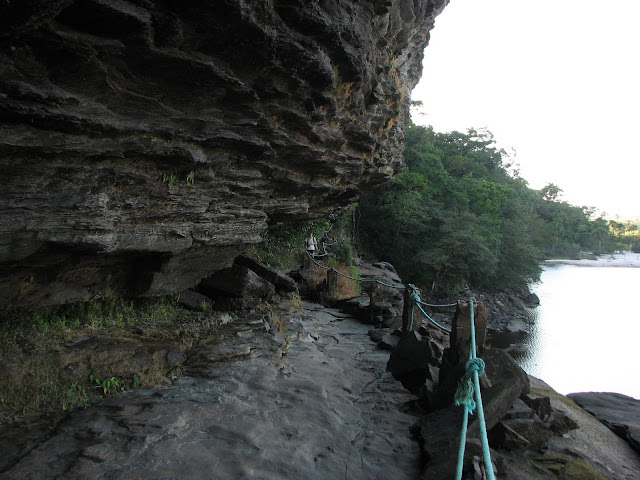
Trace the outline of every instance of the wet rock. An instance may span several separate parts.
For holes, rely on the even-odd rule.
[[[576,428],[578,424],[562,412],[557,410],[551,410],[549,397],[538,397],[545,398],[551,412],[545,416],[544,420],[522,400],[518,399],[502,418],[489,432],[490,443],[495,448],[500,447],[508,450],[529,449],[537,450],[545,446],[548,440],[555,435],[562,435]],[[527,397],[531,394],[526,394],[522,397]]]
[[[370,301],[369,296],[359,296],[356,297],[340,301],[337,302],[337,306],[350,314],[355,316],[365,322],[370,322],[371,318],[369,309],[369,305]]]
[[[496,426],[497,430],[505,432],[505,441],[507,445],[498,443],[494,445],[514,449],[518,448],[539,449],[545,445],[549,439],[555,434],[537,415],[532,418],[523,418],[503,419]],[[521,445],[521,440],[525,440],[525,444]]]
[[[640,452],[640,401],[631,397],[617,393],[595,392],[586,392],[582,393],[574,393],[566,395],[587,411],[592,414],[615,433],[622,438],[628,441],[635,450]]]
[[[362,279],[374,279],[382,281],[390,285],[398,285],[401,289],[403,286],[402,281],[392,265],[386,262],[380,262],[369,265],[362,265],[358,266],[358,272]]]
[[[382,322],[381,322],[380,326],[384,328],[388,328],[394,330],[401,329],[402,325],[402,317],[400,316],[393,316],[395,317],[387,318],[383,318]]]
[[[528,331],[529,325],[525,320],[518,318],[512,318],[505,324],[502,330],[507,332],[514,333],[525,333]]]
[[[554,409],[549,417],[546,422],[555,435],[563,435],[570,431],[578,428],[578,424],[572,419],[568,416],[562,412]]]
[[[525,297],[524,301],[528,307],[534,307],[540,305],[540,300],[538,296],[534,293],[531,293]]]
[[[373,263],[372,266],[375,267],[382,269],[387,270],[397,275],[397,271],[393,265],[387,262],[376,262],[378,263]]]

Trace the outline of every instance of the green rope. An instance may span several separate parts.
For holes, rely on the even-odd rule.
[[[391,285],[381,281],[377,279],[361,279],[350,276],[339,271],[334,268],[325,266],[316,261],[313,256],[306,252],[307,256],[311,259],[313,263],[322,268],[326,270],[331,270],[344,277],[349,279],[363,283],[377,283],[384,286],[391,288],[400,289],[405,289],[404,285],[399,286],[395,285]]]
[[[464,405],[463,422],[461,429],[460,441],[458,455],[458,460],[456,468],[456,480],[460,480],[462,475],[468,420],[469,415],[473,414],[477,403],[478,419],[479,424],[485,469],[488,480],[495,480],[489,447],[479,382],[479,377],[484,371],[484,361],[476,356],[475,323],[473,306],[474,298],[469,298],[470,314],[470,346],[469,359],[465,365],[466,371],[455,394],[455,405]]]
[[[457,306],[457,303],[443,304],[430,304],[422,301],[418,301],[419,304],[429,307],[453,307]]]
[[[421,301],[416,287],[412,284],[408,284],[408,288],[410,289],[410,297],[412,302],[411,319],[411,327],[413,324],[413,314],[414,306],[417,306],[422,313],[429,321],[431,323],[443,332],[450,333],[451,330],[437,322],[427,314],[421,306],[421,305],[426,303]],[[412,327],[409,329],[412,330]]]
[[[450,329],[442,325],[436,321],[425,312],[422,308],[420,304],[416,304],[422,313],[429,321],[432,324],[437,328],[446,333],[451,333]]]
[[[475,358],[465,363],[466,371],[462,378],[454,397],[454,402],[456,406],[463,405],[468,407],[471,415],[476,408],[476,403],[474,400],[474,396],[475,390],[473,381],[474,377],[474,374],[480,375],[484,372],[485,364],[481,358]]]

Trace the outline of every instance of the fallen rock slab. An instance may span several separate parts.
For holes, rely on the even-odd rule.
[[[295,292],[298,290],[296,282],[290,277],[281,273],[265,264],[244,254],[240,254],[235,260],[234,263],[245,267],[252,271],[273,285],[277,291],[291,292]]]

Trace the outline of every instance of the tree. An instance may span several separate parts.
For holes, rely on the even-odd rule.
[[[526,182],[511,171],[511,162],[504,151],[496,147],[491,133],[485,130],[440,133],[428,128],[412,125],[406,131],[404,156],[408,167],[387,186],[362,198],[360,204],[360,231],[363,244],[380,258],[393,262],[403,278],[427,288],[453,290],[465,285],[476,286],[488,289],[524,289],[540,275],[540,259],[555,256],[574,257],[587,250],[601,252],[621,248],[619,237],[632,227],[625,224],[592,218],[595,209],[575,206],[560,200],[562,190],[551,182],[540,190],[532,190]]]
[[[548,183],[548,184],[544,186],[541,190],[542,195],[545,200],[554,202],[558,200],[558,198],[562,195],[563,191],[556,185],[552,183]]]

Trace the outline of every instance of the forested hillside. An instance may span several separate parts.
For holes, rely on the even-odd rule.
[[[528,283],[539,278],[541,260],[552,257],[575,257],[586,252],[603,253],[630,246],[630,240],[623,237],[635,229],[636,225],[608,221],[601,217],[595,217],[593,208],[575,206],[560,200],[562,190],[552,183],[540,190],[531,189],[511,163],[505,151],[497,148],[491,133],[472,129],[466,132],[437,133],[430,127],[412,125],[407,130],[405,151],[406,169],[384,188],[371,192],[362,197],[357,214],[357,231],[363,246],[377,256],[394,264],[403,278],[427,288],[450,290],[468,285],[485,289],[525,289]]]

